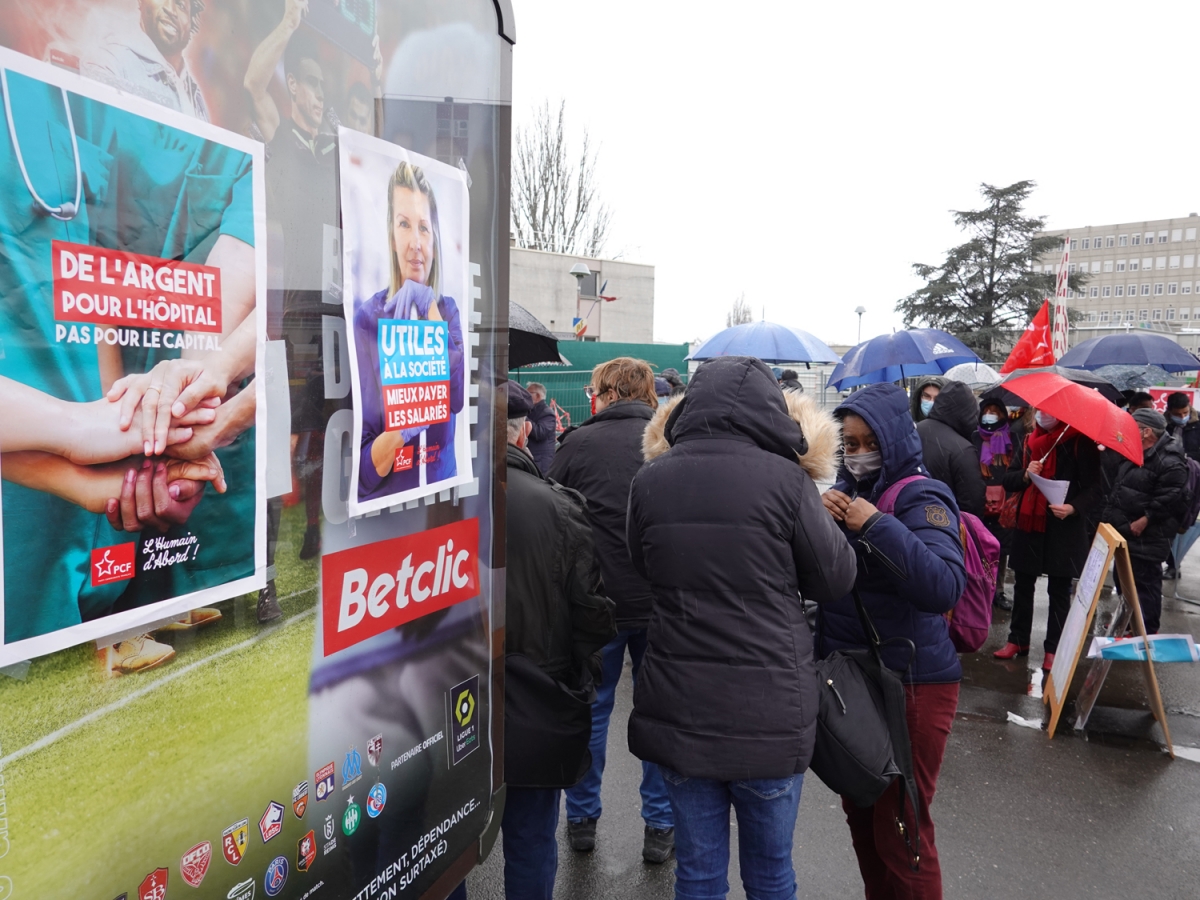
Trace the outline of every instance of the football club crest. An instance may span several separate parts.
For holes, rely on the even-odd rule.
[[[138,893],[138,900],[165,900],[169,873],[167,868],[158,868],[146,876],[139,886]]]
[[[279,834],[283,827],[284,815],[284,807],[276,802],[271,800],[259,823],[260,833],[264,844]]]
[[[307,806],[309,794],[309,782],[303,781],[294,788],[292,796],[292,807],[296,817],[302,819],[304,816]]]
[[[301,838],[298,843],[297,862],[297,869],[301,872],[305,872],[309,870],[316,857],[317,852],[314,832],[311,830]]]
[[[255,881],[251,878],[234,886],[227,894],[227,900],[254,900],[255,892]]]
[[[180,874],[184,881],[193,888],[199,887],[207,872],[212,858],[212,849],[211,842],[205,841],[194,846],[183,855],[180,862]]]
[[[344,790],[359,780],[362,776],[361,763],[361,756],[355,747],[351,747],[347,753],[342,768],[342,789]]]
[[[382,812],[386,803],[387,792],[385,786],[381,783],[376,783],[369,791],[366,807],[368,816],[372,818],[378,817]]]
[[[228,863],[236,867],[240,862],[245,852],[248,842],[248,819],[244,819],[233,824],[223,831],[221,844],[223,854]]]
[[[347,836],[352,835],[357,829],[361,820],[361,807],[357,804],[353,802],[352,794],[348,799],[348,805],[342,816],[342,827],[343,833]]]
[[[273,897],[279,894],[286,883],[288,872],[288,862],[286,858],[278,855],[269,865],[264,876],[264,888],[267,895]]]
[[[314,780],[314,787],[317,803],[328,799],[334,790],[335,770],[335,764],[330,762],[315,773]]]
[[[327,855],[335,849],[337,845],[335,834],[336,828],[333,815],[328,813],[325,819],[323,832],[325,839],[323,847],[322,855]]]
[[[367,745],[367,753],[368,759],[371,765],[377,767],[379,766],[383,745],[383,737],[381,733],[370,739]]]

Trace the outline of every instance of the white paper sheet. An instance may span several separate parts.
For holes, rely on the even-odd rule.
[[[1068,481],[1048,479],[1035,474],[1030,473],[1031,482],[1038,488],[1051,505],[1061,505],[1065,502],[1069,485]]]

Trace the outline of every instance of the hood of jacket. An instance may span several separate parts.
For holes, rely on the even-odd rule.
[[[783,395],[769,369],[759,360],[748,357],[720,357],[705,362],[697,371],[686,392],[668,415],[664,431],[665,440],[671,445],[692,440],[727,438],[748,440],[768,452],[794,460],[806,453],[807,445],[798,425],[789,416]]]
[[[915,422],[919,422],[926,418],[921,411],[920,405],[921,399],[921,393],[926,386],[933,385],[942,390],[950,382],[942,376],[927,376],[916,381],[909,398],[911,418]]]
[[[924,474],[922,445],[910,412],[904,391],[895,385],[887,383],[870,385],[851,394],[836,410],[835,414],[853,413],[861,417],[876,435],[882,456],[882,465],[873,487],[870,499],[875,501],[887,486],[900,479],[919,473]],[[854,484],[855,480],[843,466],[838,471],[838,483]]]
[[[821,408],[812,396],[790,391],[778,391],[783,398],[790,418],[799,426],[806,446],[805,451],[797,454],[797,461],[810,477],[818,481],[829,481],[836,475],[841,447],[841,428],[832,414]],[[643,436],[643,456],[650,461],[668,451],[671,445],[665,433],[668,420],[686,395],[678,395],[661,405],[647,426]]]
[[[967,440],[971,440],[979,425],[979,405],[971,389],[963,382],[949,381],[941,389],[928,418],[945,424]]]

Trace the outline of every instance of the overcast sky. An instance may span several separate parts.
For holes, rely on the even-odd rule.
[[[808,330],[830,342],[855,343],[857,305],[864,305],[863,338],[903,326],[894,302],[920,285],[911,272],[912,262],[938,263],[959,237],[948,210],[976,207],[979,183],[1008,184],[1028,177],[1038,184],[1027,211],[1047,216],[1052,229],[1182,216],[1200,209],[1196,188],[1196,107],[1200,10],[1196,4],[878,3],[709,2],[513,0],[519,40],[514,51],[514,117],[519,125],[543,99],[567,101],[568,126],[587,127],[601,145],[600,185],[616,216],[608,250],[656,267],[655,340],[678,341],[708,336],[723,327],[725,313],[742,290],[758,316]]]

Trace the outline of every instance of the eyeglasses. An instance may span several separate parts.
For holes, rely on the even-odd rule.
[[[598,395],[598,393],[593,386],[589,384],[583,388],[585,394],[589,400]]]

